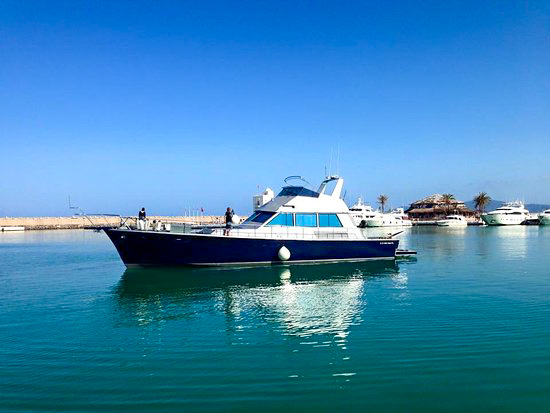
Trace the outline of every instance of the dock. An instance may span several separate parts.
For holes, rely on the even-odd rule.
[[[436,226],[437,224],[437,220],[412,220],[413,227],[414,226]],[[478,226],[483,225],[483,222],[476,220],[467,220],[467,225],[470,226]]]

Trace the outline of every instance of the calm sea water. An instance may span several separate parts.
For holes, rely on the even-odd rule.
[[[550,227],[517,227],[501,228],[414,228],[401,235],[404,245],[418,250],[418,259],[394,262],[220,270],[126,270],[105,234],[82,231],[55,231],[0,235],[0,411],[283,411],[397,411],[416,412],[445,411],[550,411]]]

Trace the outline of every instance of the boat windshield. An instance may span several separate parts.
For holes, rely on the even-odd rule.
[[[301,196],[312,197],[316,198],[320,195],[318,193],[312,190],[308,189],[304,187],[294,186],[287,186],[289,187],[284,187],[278,195],[279,196]]]
[[[258,223],[262,224],[265,222],[274,215],[275,215],[275,212],[261,211],[257,211],[252,214],[248,219],[242,223],[244,224],[254,222],[254,223]]]

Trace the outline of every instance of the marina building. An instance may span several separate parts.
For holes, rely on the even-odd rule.
[[[409,208],[405,211],[412,220],[421,221],[433,221],[443,219],[448,215],[461,215],[472,221],[476,220],[477,212],[468,208],[463,201],[452,199],[446,199],[442,194],[434,194],[412,203]]]

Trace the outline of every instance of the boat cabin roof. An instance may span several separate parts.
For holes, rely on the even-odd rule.
[[[346,203],[340,198],[343,185],[343,179],[337,176],[331,176],[322,181],[317,191],[301,186],[284,186],[278,195],[270,201],[253,212],[280,212],[303,213],[350,213]]]

